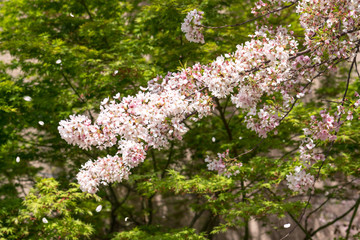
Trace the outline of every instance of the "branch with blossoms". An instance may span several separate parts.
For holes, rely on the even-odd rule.
[[[319,179],[321,170],[327,158],[334,143],[337,138],[337,134],[341,125],[346,121],[350,121],[353,120],[353,112],[357,109],[360,104],[360,96],[356,91],[354,95],[357,100],[352,104],[347,104],[348,106],[347,116],[345,120],[341,122],[341,117],[346,113],[345,108],[346,98],[349,86],[352,69],[356,63],[357,55],[359,52],[360,43],[359,41],[356,50],[355,55],[351,64],[348,74],[345,91],[340,105],[337,106],[337,110],[332,117],[326,110],[319,111],[323,121],[318,121],[316,116],[311,116],[310,130],[309,128],[303,129],[306,137],[300,148],[300,158],[305,166],[309,168],[320,160],[321,162],[315,177],[309,174],[306,174],[304,170],[301,170],[301,166],[295,167],[295,174],[287,175],[287,179],[289,188],[295,191],[304,192],[311,188],[315,188],[315,182]],[[316,146],[312,139],[324,141],[329,140],[330,144],[325,154],[321,153],[314,153],[314,149]],[[305,206],[297,222],[300,222],[305,214],[306,210],[309,206],[313,195],[311,191],[310,193]],[[287,238],[300,225],[298,224],[287,233],[281,240]],[[313,232],[312,235],[313,235],[322,228],[321,226],[318,230]],[[307,218],[305,221],[305,229],[307,224]],[[350,223],[349,228],[352,227]],[[308,218],[311,213],[306,217]],[[356,71],[358,73],[357,68]]]
[[[221,99],[229,97],[233,105],[245,114],[246,127],[254,131],[262,138],[266,138],[270,132],[275,130],[292,109],[296,101],[306,94],[306,86],[320,73],[333,69],[337,63],[353,57],[359,39],[360,7],[353,1],[341,0],[345,3],[342,9],[324,19],[318,17],[318,12],[325,14],[332,10],[331,6],[324,6],[315,1],[296,1],[300,21],[305,30],[305,50],[298,51],[299,43],[285,27],[259,27],[251,37],[250,41],[238,46],[236,52],[224,54],[208,65],[197,64],[177,72],[168,73],[165,77],[159,76],[148,82],[147,87],[140,90],[136,95],[123,97],[118,94],[112,98],[107,98],[102,101],[98,117],[94,123],[85,116],[70,116],[70,119],[61,121],[58,127],[61,137],[69,143],[88,150],[94,147],[101,149],[116,147],[118,152],[113,156],[100,157],[96,160],[91,160],[84,165],[77,176],[82,190],[92,193],[97,192],[100,184],[107,184],[127,179],[132,169],[144,161],[148,148],[161,149],[167,147],[172,140],[180,140],[188,130],[183,121],[187,119],[195,122],[204,117],[211,115],[215,105],[214,98]],[[182,30],[186,32],[188,39],[197,42],[205,42],[199,27],[203,13],[193,9],[182,24]],[[307,185],[294,183],[294,187]]]
[[[213,171],[217,171],[219,175],[223,175],[227,177],[235,176],[240,173],[239,169],[242,165],[242,163],[240,163],[236,162],[236,159],[231,158],[229,155],[229,149],[228,149],[223,153],[219,153],[217,154],[217,158],[210,158],[208,155],[205,160],[208,164],[207,163],[208,170]]]

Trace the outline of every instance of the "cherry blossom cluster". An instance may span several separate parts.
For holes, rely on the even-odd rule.
[[[353,120],[353,111],[359,106],[360,102],[360,96],[356,91],[355,94],[356,99],[355,103],[348,106],[348,110],[345,109],[344,105],[338,105],[333,115],[325,110],[320,111],[320,117],[313,115],[309,124],[309,128],[304,128],[303,130],[306,137],[302,142],[302,144],[299,149],[300,157],[299,157],[303,164],[303,166],[310,168],[314,164],[319,161],[325,161],[325,154],[317,152],[315,142],[324,141],[334,141],[338,138],[336,135],[344,121],[349,121]],[[310,175],[308,174],[296,172],[295,168],[295,175],[287,175],[287,177],[289,188],[293,189],[295,185],[298,191],[302,186],[304,187],[303,191],[306,191],[310,186],[300,184],[296,184],[293,182],[300,182],[300,181],[308,183]],[[346,115],[347,113],[346,120],[340,121],[342,115]],[[301,177],[307,178],[302,181]]]
[[[352,56],[355,51],[351,51],[357,43],[360,36],[359,26],[360,22],[359,14],[360,14],[360,0],[335,0],[331,1],[325,0],[295,0],[291,1],[283,0],[270,0],[265,2],[261,0],[258,1],[253,9],[253,14],[268,14],[271,12],[277,12],[276,10],[281,8],[281,6],[288,6],[296,3],[296,11],[300,16],[300,22],[305,31],[305,45],[310,50],[310,54],[314,61],[315,62],[319,63],[323,60],[346,59]]]
[[[168,73],[165,77],[159,76],[149,81],[146,88],[142,88],[136,95],[123,97],[118,94],[111,98],[105,98],[101,103],[100,112],[96,120],[93,124],[88,117],[71,115],[69,120],[60,121],[58,129],[61,136],[70,144],[77,145],[81,148],[88,150],[94,147],[101,149],[112,147],[117,147],[115,156],[100,157],[96,160],[91,160],[83,166],[77,177],[82,189],[88,192],[95,193],[98,189],[99,185],[127,179],[131,170],[146,159],[146,151],[150,148],[161,149],[167,147],[170,140],[181,139],[188,130],[183,121],[190,120],[195,121],[211,114],[215,106],[214,99],[220,99],[230,97],[232,103],[246,115],[245,121],[246,127],[254,131],[261,137],[265,138],[269,132],[275,129],[292,108],[297,98],[304,96],[307,86],[315,77],[321,66],[328,63],[324,56],[332,54],[333,49],[329,47],[325,48],[318,46],[323,52],[320,58],[315,48],[309,41],[310,51],[299,52],[298,43],[285,27],[279,27],[275,29],[268,27],[259,27],[249,41],[237,46],[236,51],[219,57],[211,63],[206,65],[196,64],[178,72]],[[314,118],[312,138],[321,140],[333,136],[332,132],[338,127],[329,114],[323,113],[324,117],[320,122]],[[229,155],[220,154],[218,160],[207,159],[210,168],[221,173],[227,173],[225,160]],[[185,29],[199,25],[202,13],[195,10],[188,14],[187,20],[188,28],[183,24]],[[354,52],[353,44],[349,47],[343,48],[339,58],[345,58]],[[305,8],[303,9],[307,15],[316,14]],[[331,38],[331,42],[337,42],[336,38]],[[313,7],[320,7],[317,1]],[[308,22],[313,18],[308,16]],[[299,2],[303,7],[305,3]],[[306,17],[301,15],[302,20]]]
[[[69,120],[61,121],[58,128],[61,136],[70,144],[76,144],[85,149],[90,149],[94,146],[101,149],[116,145],[118,150],[115,156],[108,156],[95,161],[91,161],[84,165],[77,177],[82,189],[92,193],[98,190],[98,185],[108,182],[119,181],[127,178],[130,169],[137,166],[146,158],[146,151],[148,147],[157,148],[162,148],[168,145],[170,139],[180,139],[187,130],[183,122],[187,116],[196,112],[199,118],[212,113],[211,97],[206,93],[199,91],[197,84],[190,77],[191,72],[199,70],[199,65],[194,65],[193,67],[177,73],[171,73],[164,77],[158,77],[148,83],[148,88],[141,91],[134,96],[128,96],[121,99],[118,93],[111,101],[108,97],[102,101],[101,110],[94,125],[86,116],[71,116]],[[108,166],[107,162],[113,163]],[[117,160],[119,164],[115,165]]]
[[[298,56],[292,64],[299,72],[309,70],[309,69],[318,71],[322,65],[330,70],[334,69],[334,62],[340,59],[346,59],[353,58],[360,38],[360,20],[359,16],[360,10],[360,1],[356,0],[337,0],[333,1],[319,0],[307,0],[305,1],[292,1],[292,3],[297,2],[296,11],[300,16],[300,22],[305,31],[305,45],[307,48],[308,56],[302,55]],[[333,142],[336,138],[336,134],[342,122],[338,121],[345,112],[344,108],[341,104],[333,117],[325,111],[320,112],[321,120],[318,120],[316,116],[312,116],[309,128],[304,129],[306,137],[300,148],[300,159],[303,161],[304,165],[309,167],[316,162],[325,160],[325,156],[315,150],[315,141],[323,141],[328,140]],[[305,170],[300,170],[294,174],[288,175],[288,183],[290,188],[297,191],[301,188],[303,192],[308,189],[313,178],[311,175],[305,173]],[[260,0],[253,9],[253,13],[258,14],[266,14],[279,8],[283,3],[290,1],[274,0],[264,2]],[[299,98],[303,97],[307,90],[304,88],[295,96]],[[347,120],[353,120],[353,113],[350,109],[347,113]],[[308,78],[309,83],[312,78]],[[354,105],[356,108],[357,100]]]
[[[116,137],[109,141],[110,136],[106,136],[98,125],[93,125],[88,117],[83,115],[75,116],[77,115],[71,115],[69,120],[64,120],[60,121],[58,128],[63,139],[66,139],[67,143],[74,145],[78,145],[80,148],[88,150],[94,145],[98,145],[100,149],[113,146],[116,142]]]
[[[245,108],[248,112],[245,120],[248,128],[253,130],[258,133],[260,137],[267,137],[267,133],[276,128],[279,124],[282,118],[289,110],[297,98],[304,95],[306,84],[314,78],[317,68],[311,66],[311,61],[308,56],[301,55],[297,57],[298,49],[298,43],[285,28],[280,27],[274,30],[270,29],[262,28],[255,32],[255,38],[241,51],[241,55],[254,59],[253,65],[260,69],[243,77],[248,81],[243,81],[239,85],[237,97],[232,97],[232,102],[238,107]],[[264,97],[276,104],[265,104]],[[258,108],[260,102],[262,108]],[[266,61],[266,65],[262,64]]]
[[[306,173],[304,169],[303,171],[301,168],[301,166],[295,168],[295,172],[294,174],[290,173],[287,177],[288,187],[293,191],[302,193],[307,191],[308,189],[313,187],[314,183],[314,176],[311,175]]]
[[[220,98],[230,95],[232,103],[237,107],[248,113],[246,119],[247,127],[255,131],[262,137],[266,137],[268,132],[277,127],[281,118],[287,111],[295,100],[295,95],[302,89],[301,85],[307,81],[304,79],[311,79],[315,72],[312,68],[305,71],[305,66],[298,64],[292,64],[299,59],[293,57],[297,52],[298,43],[285,28],[279,27],[275,29],[263,27],[256,31],[251,40],[242,45],[237,45],[237,51],[233,53],[218,57],[209,67],[204,68],[203,76],[200,80],[204,81],[207,87],[215,97]],[[263,97],[274,100],[279,104],[275,105],[264,104]],[[259,112],[257,107],[261,104],[262,106]]]
[[[207,156],[205,160],[208,164],[207,163],[208,170],[213,171],[217,171],[219,175],[223,175],[227,177],[235,176],[241,172],[237,169],[242,166],[242,163],[235,162],[235,159],[231,159],[229,156],[229,149],[225,151],[225,152],[217,154],[217,158],[213,159],[208,156]]]
[[[306,137],[302,142],[302,144],[299,149],[300,157],[299,157],[303,164],[303,166],[310,168],[314,164],[319,161],[325,161],[325,155],[316,151],[316,145],[313,141],[335,141],[337,137],[336,135],[342,123],[343,122],[337,121],[339,115],[335,112],[335,117],[333,116],[325,110],[321,110],[319,119],[316,115],[311,116],[311,121],[308,128],[304,128],[303,130]],[[299,167],[297,167],[294,174],[287,175],[287,179],[289,188],[295,191],[302,192],[306,192],[312,185],[314,178],[311,174],[306,174],[305,170],[299,170]]]
[[[126,164],[121,157],[108,155],[108,156],[103,158],[99,158],[95,161],[89,161],[85,163],[80,171],[77,175],[77,179],[79,184],[82,191],[90,193],[97,193],[99,184],[107,185],[108,183],[119,182],[124,179],[128,179],[130,173],[130,169],[126,165]]]
[[[347,114],[345,121],[349,121],[353,120],[353,112],[358,106],[360,102],[359,95],[356,91],[355,96],[357,99],[353,105],[348,107],[347,111],[343,105],[338,105],[333,115],[325,110],[320,111],[320,118],[315,115],[311,116],[311,120],[309,124],[309,128],[304,128],[303,130],[306,137],[303,143],[300,147],[300,158],[304,163],[308,163],[309,165],[320,160],[325,160],[325,156],[323,154],[315,153],[314,150],[316,146],[315,141],[334,141],[338,138],[336,135],[344,121],[340,121],[341,116]]]
[[[360,36],[359,28],[360,22],[359,14],[360,14],[360,0],[335,0],[331,1],[323,0],[308,0],[306,1],[299,1],[296,11],[300,14],[300,22],[305,31],[305,43],[311,51],[311,55],[320,62],[321,57],[331,60],[340,58],[345,59],[351,57],[354,52],[350,50],[354,48]]]
[[[326,0],[294,0],[290,1],[286,0],[271,0],[265,1],[259,0],[251,12],[255,14],[267,14],[271,12],[281,13],[276,11],[282,7],[297,3],[296,7],[296,11],[300,16],[300,22],[305,31],[305,44],[311,52],[310,54],[314,59],[315,62],[321,62],[321,59],[328,59],[332,60],[340,58],[345,59],[349,58],[353,52],[352,50],[355,46],[360,36],[359,26],[360,22],[359,16],[360,12],[360,0],[334,0],[330,1]]]
[[[186,39],[191,42],[200,43],[205,43],[203,34],[201,32],[202,27],[201,26],[201,22],[200,22],[203,17],[202,15],[205,14],[201,11],[198,11],[195,9],[188,13],[181,26],[181,29],[185,34]]]

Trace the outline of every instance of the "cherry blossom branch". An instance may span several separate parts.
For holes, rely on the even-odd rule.
[[[287,29],[281,27],[275,28],[262,27],[251,36],[251,40],[237,47],[235,52],[221,56],[209,64],[205,65],[196,64],[179,72],[167,74],[165,78],[158,77],[148,82],[148,87],[139,92],[134,96],[129,96],[121,99],[119,94],[113,97],[114,100],[105,99],[101,102],[99,118],[94,123],[85,116],[70,116],[70,120],[60,122],[59,131],[62,137],[70,144],[75,144],[84,149],[89,149],[95,146],[102,149],[118,145],[119,151],[114,155],[87,162],[80,171],[77,177],[83,190],[93,193],[97,191],[99,185],[127,179],[131,170],[145,160],[147,152],[150,148],[160,149],[168,146],[170,141],[181,138],[188,130],[183,121],[196,114],[201,118],[210,115],[215,102],[212,98],[220,99],[231,96],[231,101],[237,108],[247,112],[245,119],[246,127],[255,132],[262,138],[266,138],[268,133],[276,128],[289,113],[293,106],[280,118],[284,111],[303,94],[303,81],[310,79],[326,64],[335,62],[337,58],[344,59],[353,53],[354,40],[358,38],[357,34],[348,35],[349,41],[340,41],[336,36],[337,28],[330,28],[333,23],[342,19],[337,12],[326,21],[329,26],[325,33],[321,33],[322,40],[308,38],[313,35],[311,28],[316,30],[325,23],[317,18],[318,14],[310,6],[314,5],[315,9],[324,7],[316,2],[300,1],[296,12],[301,14],[300,20],[306,31],[305,51],[298,52],[298,43]],[[203,42],[203,35],[199,35],[197,23],[202,17],[203,13],[193,9],[188,15],[182,25],[182,29],[192,41]],[[339,36],[359,24],[357,19],[352,21]],[[274,104],[263,102],[263,97],[278,101]],[[206,87],[206,92],[198,91]],[[198,117],[191,120],[197,121]],[[331,10],[331,6],[325,6]],[[281,97],[277,98],[278,93]]]
[[[253,148],[247,151],[236,156],[235,158],[238,158],[244,155],[246,155],[254,151],[255,150],[263,143],[264,139],[263,137]],[[292,110],[297,102],[299,98],[296,98],[295,100],[288,111],[286,113],[281,119],[279,122],[279,125],[288,115]],[[305,85],[304,89],[306,89],[313,81],[315,79],[325,72],[326,71],[321,71],[323,72],[320,72],[309,82]],[[310,52],[310,49],[307,49],[297,54],[290,58],[294,58],[306,53]],[[250,70],[252,71],[256,71],[260,69],[261,68],[254,68]],[[271,61],[266,61],[268,62],[263,62],[264,65]],[[218,104],[220,103],[218,102],[217,102]],[[314,65],[313,67],[315,67]],[[220,112],[221,114],[221,111]]]
[[[359,42],[356,47],[356,52],[349,70],[347,80],[346,88],[344,94],[342,98],[341,106],[343,106],[345,102],[345,100],[347,93],[350,79],[352,70],[356,62],[357,53],[359,52],[359,46],[360,42]],[[310,194],[306,204],[298,221],[301,222],[302,219],[306,211],[306,210],[310,204],[311,198],[312,198],[312,194],[310,191]],[[314,187],[316,182],[320,176],[320,172],[325,162],[325,159],[321,164],[314,179],[313,184],[313,189]],[[325,158],[326,160],[334,143],[334,140],[332,140],[330,145],[326,153],[325,154]],[[297,227],[296,225],[292,230],[282,238],[280,239],[282,240],[288,237]],[[341,116],[341,112],[338,117],[337,123],[339,124],[340,122]],[[336,136],[338,132],[335,132],[335,134]]]
[[[279,124],[279,126],[281,122],[287,117],[294,107],[299,99],[300,98],[296,98],[294,102],[293,103],[290,108],[282,118],[280,119]],[[236,158],[240,157],[249,153],[253,151],[259,146],[261,145],[264,140],[264,139],[265,138],[261,139],[257,145],[253,148],[252,149],[245,152],[237,156]],[[318,73],[309,83],[308,82],[304,88],[305,89],[311,84],[313,80],[320,76],[320,75],[325,72],[322,72]]]
[[[235,159],[248,154],[254,151],[255,150],[263,143],[264,139],[263,137],[253,148],[240,154],[235,157]],[[290,108],[282,118],[280,119],[279,124],[287,117],[294,107],[299,99],[300,98],[296,98],[294,102],[292,104]],[[320,76],[324,73],[326,72],[324,71],[322,71],[317,74],[317,75],[312,78],[312,80],[307,83],[304,87],[305,90],[308,86],[310,86],[313,81],[314,80]],[[309,52],[309,50],[306,50],[301,53],[303,54]],[[219,104],[218,100],[217,99],[217,104]],[[255,71],[259,69],[253,69]],[[296,54],[294,57],[297,56]],[[220,111],[219,111],[220,113],[222,112]],[[321,64],[323,64],[322,62]],[[314,65],[313,67],[315,67]],[[192,113],[191,115],[193,115]]]
[[[319,47],[319,46],[314,49],[308,48],[302,51],[298,52],[295,54],[289,57],[289,60],[292,60],[297,58],[298,57],[306,54],[317,50]],[[272,61],[268,60],[263,62],[262,62],[259,67],[254,68],[244,72],[246,73],[256,71],[261,69],[261,66],[265,67],[266,65]],[[347,34],[355,32],[360,30],[360,28],[356,28],[354,29],[349,31],[343,32],[335,36],[335,39],[337,39]],[[324,41],[323,39],[320,43],[324,44],[325,39]],[[334,60],[336,60],[335,58]],[[345,60],[344,58],[343,60]]]
[[[262,138],[255,147],[243,153],[239,154],[236,158],[238,158],[249,153],[250,153],[256,149],[262,144],[265,139],[263,138]],[[279,124],[279,126],[281,122],[287,117],[294,107],[299,98],[296,98],[294,102],[293,103],[290,108],[282,118],[280,119]],[[308,83],[305,87],[305,88],[311,84],[312,82],[312,81]],[[319,73],[313,80],[317,77],[321,75],[321,73]]]

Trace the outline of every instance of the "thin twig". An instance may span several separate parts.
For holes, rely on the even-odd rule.
[[[66,76],[62,70],[61,73],[66,82],[78,97],[79,97],[80,101],[86,104],[87,102],[86,98],[83,98],[79,93],[73,86],[69,79]],[[94,122],[94,117],[92,115],[90,110],[87,110],[89,115],[92,122]]]
[[[289,8],[298,2],[300,0],[298,0],[289,5],[284,6],[280,8],[274,10],[262,15],[257,16],[257,17],[250,19],[244,22],[231,25],[227,25],[214,27],[210,26],[202,25],[198,25],[198,26],[211,29],[217,29],[222,28],[235,27],[247,24],[247,23],[252,22],[260,18],[270,15],[270,14],[278,12],[283,10]]]
[[[360,74],[358,70],[357,62],[355,60],[355,69],[359,79],[360,81]]]
[[[354,66],[356,62],[357,54],[359,50],[359,46],[358,45],[357,50],[355,54],[355,57],[353,59],[348,75],[346,87],[342,100],[342,104],[341,104],[343,107],[345,100],[347,94],[350,81],[351,73]],[[340,120],[340,117],[339,118]]]
[[[69,80],[64,73],[64,72],[61,71],[61,73],[66,82],[74,92],[84,104],[85,102],[86,104],[86,100],[84,99],[83,98],[79,93],[74,87],[70,81]]]

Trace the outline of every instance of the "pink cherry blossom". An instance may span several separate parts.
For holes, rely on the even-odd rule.
[[[205,160],[208,164],[207,163],[208,170],[213,171],[217,171],[219,175],[223,175],[228,177],[237,175],[240,172],[239,169],[234,170],[230,170],[229,168],[235,166],[237,168],[242,166],[242,163],[234,162],[229,156],[229,150],[225,151],[227,152],[219,153],[217,154],[217,158],[210,158],[208,155]]]
[[[307,190],[313,186],[314,180],[314,176],[310,175],[311,174],[306,174],[305,170],[301,170],[299,171],[295,171],[295,173],[290,173],[287,177],[288,186],[291,190],[302,193],[307,191]]]

